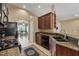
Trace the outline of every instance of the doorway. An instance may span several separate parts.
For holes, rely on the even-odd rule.
[[[21,48],[24,48],[28,46],[29,42],[29,23],[20,22],[20,24],[18,21],[17,26],[18,38],[19,43],[21,44]]]

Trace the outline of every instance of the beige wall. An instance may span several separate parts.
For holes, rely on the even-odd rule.
[[[79,18],[74,19],[69,20],[61,21],[62,29],[66,31],[66,33],[70,35],[70,36],[77,37],[79,38]]]
[[[13,21],[14,22],[20,20],[30,20],[30,16],[33,14],[31,14],[26,10],[22,9],[12,5],[8,4],[7,6],[9,10],[9,21]]]
[[[9,10],[9,14],[8,18],[9,16],[9,21],[13,22],[17,22],[21,20],[24,20],[25,24],[27,21],[31,23],[29,23],[30,27],[30,32],[29,30],[30,34],[29,32],[30,37],[29,38],[32,43],[35,38],[35,35],[34,37],[36,30],[37,32],[37,17],[33,16],[33,14],[32,14],[28,11],[17,7],[9,4],[7,4],[7,6]],[[33,17],[30,17],[31,16]],[[35,29],[35,30],[34,31],[34,29]]]

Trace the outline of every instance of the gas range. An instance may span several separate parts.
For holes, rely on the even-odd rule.
[[[18,41],[15,39],[6,40],[0,39],[0,49],[4,49],[12,47],[18,45]]]

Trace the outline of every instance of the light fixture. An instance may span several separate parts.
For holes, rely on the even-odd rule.
[[[78,16],[77,12],[75,15],[76,16]]]
[[[30,16],[30,19],[34,18],[32,17],[34,16]]]
[[[38,9],[39,8],[42,6],[38,5]]]
[[[25,4],[23,7],[24,8],[26,8]]]

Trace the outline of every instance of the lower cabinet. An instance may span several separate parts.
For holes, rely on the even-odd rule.
[[[79,51],[74,50],[60,45],[56,44],[56,56],[79,56]]]
[[[20,52],[18,47],[13,48],[9,49],[8,49],[1,51],[0,52],[0,56],[20,56]]]

